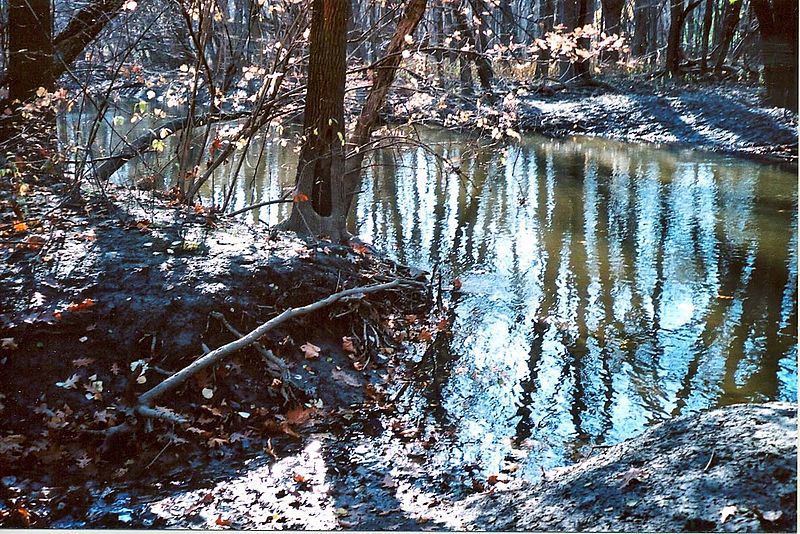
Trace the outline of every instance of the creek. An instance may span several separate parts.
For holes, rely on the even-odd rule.
[[[275,520],[286,527],[321,529],[344,527],[417,529],[428,521],[426,511],[444,496],[457,499],[494,474],[537,481],[544,471],[588,457],[594,450],[638,435],[651,425],[681,415],[735,403],[797,400],[797,262],[798,220],[796,175],[780,167],[705,153],[584,138],[556,140],[527,135],[513,145],[487,145],[466,134],[420,128],[414,136],[426,146],[377,151],[368,167],[350,220],[353,232],[401,262],[440,275],[443,287],[461,286],[447,295],[451,329],[436,334],[430,345],[411,349],[418,377],[398,396],[398,417],[416,430],[415,439],[400,438],[379,415],[357,416],[341,434],[321,433],[310,438],[302,450],[272,463],[256,458],[233,477],[221,482],[164,485],[152,496],[123,494],[111,510],[142,510],[171,526],[210,526],[218,515],[234,515],[242,528],[266,527]],[[230,189],[232,210],[278,197],[294,184],[295,144],[274,138],[252,143],[237,178],[234,164],[223,166],[202,192],[204,205],[221,204]],[[281,482],[301,471],[320,489],[312,503],[280,508]],[[159,177],[175,175],[166,150],[124,167],[114,180],[130,184],[157,168]],[[240,217],[272,225],[289,215],[290,203],[253,209]],[[226,495],[187,524],[181,515],[208,491]],[[460,173],[446,172],[442,160],[458,165]]]

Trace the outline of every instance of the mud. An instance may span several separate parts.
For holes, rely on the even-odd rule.
[[[604,450],[598,450],[594,456],[576,464],[545,473],[541,481],[534,484],[522,484],[469,498],[458,504],[449,515],[448,527],[467,530],[486,530],[662,532],[702,531],[748,532],[767,531],[797,532],[797,407],[783,402],[759,405],[734,405],[698,415],[680,417],[653,427],[640,436]]]

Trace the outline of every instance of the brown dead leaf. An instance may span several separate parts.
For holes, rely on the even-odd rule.
[[[352,243],[351,246],[352,250],[358,254],[363,256],[368,254],[369,251],[367,247],[362,244],[356,243]]]
[[[300,425],[304,424],[310,420],[317,410],[312,409],[308,409],[301,407],[297,407],[291,409],[286,412],[286,422],[293,425]]]
[[[720,523],[724,524],[728,519],[736,514],[737,510],[736,506],[731,505],[723,507],[720,511]]]
[[[353,339],[350,337],[343,337],[342,340],[342,346],[343,350],[347,352],[353,353],[357,352],[354,346]]]
[[[231,520],[222,518],[221,514],[220,513],[216,519],[215,524],[219,526],[230,526],[231,524]]]
[[[436,330],[438,331],[442,331],[446,330],[449,326],[449,320],[446,318],[442,318],[437,322],[436,326]]]
[[[86,357],[87,358],[80,358],[72,360],[72,362],[75,367],[87,367],[95,361],[95,359]]]
[[[15,338],[8,337],[10,338],[4,338],[0,339],[0,349],[9,350],[14,350],[18,348]]]
[[[306,359],[315,359],[319,357],[321,348],[313,344],[306,342],[308,343],[303,344],[300,348],[303,352]]]
[[[625,472],[617,476],[617,478],[622,478],[622,483],[619,488],[624,488],[631,484],[635,482],[639,482],[646,477],[646,473],[641,469],[632,467]]]
[[[86,310],[94,306],[96,302],[92,299],[88,298],[79,303],[72,303],[67,306],[67,310],[71,312],[77,312]]]
[[[301,435],[294,431],[291,427],[287,422],[283,422],[280,426],[281,431],[288,435],[289,436],[295,438],[301,438]]]
[[[459,290],[462,288],[463,284],[461,280],[459,278],[455,278],[453,281],[453,289],[455,290]]]
[[[345,371],[334,368],[331,372],[331,377],[337,381],[353,387],[360,387],[361,383],[356,377]]]
[[[423,329],[419,334],[418,339],[422,342],[428,342],[432,340],[432,335],[427,329]]]

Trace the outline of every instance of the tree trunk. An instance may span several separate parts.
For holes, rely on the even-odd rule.
[[[553,30],[555,19],[555,0],[541,0],[539,26],[541,30],[540,37],[544,37],[545,34]],[[539,52],[539,57],[537,60],[537,72],[541,74],[543,78],[549,76],[550,63],[552,58],[549,49],[544,49]]]
[[[682,15],[683,7],[683,0],[670,0],[670,23],[666,54],[666,70],[674,78],[681,76],[680,65],[681,55],[681,49],[680,44],[683,21]]]
[[[681,78],[682,74],[680,63],[683,56],[681,43],[684,23],[689,13],[700,4],[701,0],[695,0],[684,8],[683,4],[683,0],[670,0],[670,23],[666,54],[666,69],[672,78]]]
[[[469,54],[459,53],[459,59],[461,70],[462,94],[469,97],[472,93],[472,79],[470,62],[471,58],[474,58],[481,86],[485,92],[491,94],[492,88],[493,71],[491,65],[482,53],[480,43],[475,37],[466,17],[466,4],[464,3],[454,9],[454,15],[456,23],[456,27],[461,33],[468,46],[475,53]]]
[[[761,54],[764,67],[763,76],[766,89],[766,101],[769,105],[788,108],[794,111],[798,111],[798,3],[794,0],[752,0],[751,4],[758,20],[761,34]]]
[[[52,71],[53,55],[52,32],[52,21],[50,0],[10,0],[8,15],[8,44],[9,48],[8,77],[9,99],[24,101],[34,96],[39,86],[51,91],[54,81]]]
[[[601,0],[603,24],[603,30],[607,35],[615,34],[619,34],[621,31],[620,25],[623,7],[625,3],[624,0]],[[601,54],[602,59],[615,62],[619,59],[619,52],[615,50],[610,51],[602,51]]]
[[[589,12],[589,4],[590,0],[565,0],[563,4],[562,18],[562,22],[568,30],[584,26],[589,23],[590,19]],[[591,78],[589,69],[590,65],[589,60],[571,62],[567,60],[561,61],[561,71],[560,76],[563,82],[567,82],[574,78],[583,83],[591,83]],[[588,39],[581,38],[577,43],[579,48],[588,49],[589,47]]]
[[[703,23],[701,47],[700,57],[701,63],[700,65],[701,73],[705,73],[707,69],[708,53],[710,33],[714,8],[714,0],[706,0]]]
[[[655,8],[653,0],[634,0],[634,33],[632,41],[632,52],[634,56],[640,57],[646,54],[653,45],[650,38],[655,21]]]
[[[720,42],[720,46],[714,68],[714,73],[720,73],[728,52],[740,19],[741,8],[743,0],[733,0],[733,2],[726,2],[725,15],[722,38]]]
[[[310,35],[309,65],[303,128],[305,139],[300,153],[297,170],[295,203],[286,227],[304,235],[327,235],[333,240],[341,240],[347,237],[345,208],[348,196],[355,192],[344,189],[344,97],[346,70],[346,34],[350,5],[349,0],[313,0]]]
[[[385,102],[386,97],[396,76],[397,69],[402,58],[402,51],[407,47],[406,36],[413,35],[425,12],[427,0],[410,0],[405,12],[392,37],[381,61],[377,64],[372,86],[370,92],[357,120],[354,130],[347,145],[357,147],[358,151],[353,151],[346,160],[346,170],[345,183],[348,190],[354,191],[359,185],[363,160],[373,131],[378,123],[379,113]],[[345,213],[349,212],[352,202],[353,196],[349,195],[346,200]]]

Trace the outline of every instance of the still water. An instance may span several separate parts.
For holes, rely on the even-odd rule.
[[[446,286],[456,277],[464,284],[449,303],[453,331],[441,335],[429,352],[426,384],[405,394],[406,409],[423,424],[448,431],[439,464],[477,463],[488,472],[497,472],[511,458],[529,458],[520,473],[535,479],[544,468],[581,458],[591,446],[614,443],[640,433],[649,425],[678,415],[732,403],[797,399],[797,262],[798,220],[796,175],[780,168],[726,157],[591,139],[551,140],[531,136],[514,145],[481,146],[473,137],[424,129],[416,134],[433,151],[412,147],[376,153],[366,172],[351,222],[353,231],[405,264],[442,272]],[[255,143],[245,155],[239,178],[232,183],[234,164],[220,170],[204,192],[204,204],[221,204],[231,185],[233,209],[278,197],[293,183],[296,156],[292,145],[275,141]],[[288,215],[289,204],[262,207],[241,217],[274,225]],[[142,165],[121,170],[119,180],[132,180]],[[445,171],[442,159],[460,166],[460,174]]]

